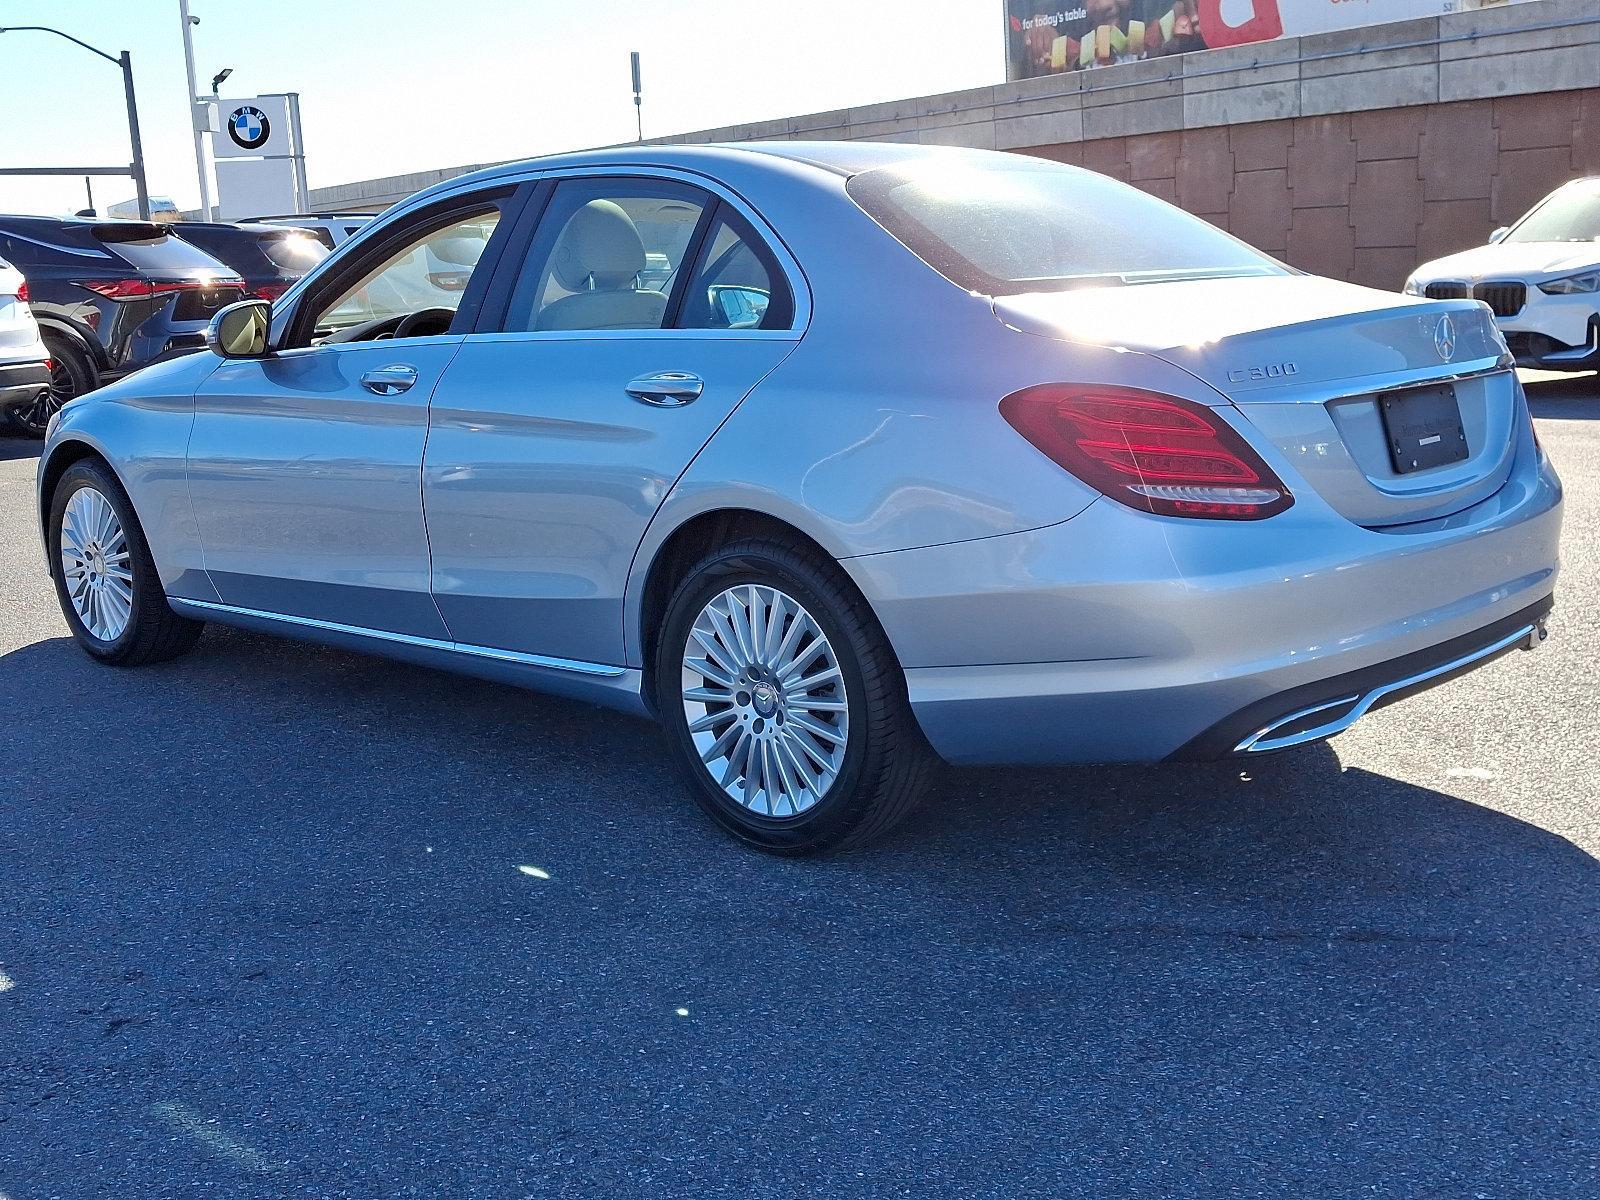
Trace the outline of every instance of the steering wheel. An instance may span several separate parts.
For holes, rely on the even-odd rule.
[[[447,333],[455,316],[454,310],[442,307],[431,307],[409,314],[403,318],[395,328],[391,336],[396,339],[434,334]],[[431,324],[438,327],[427,328]]]

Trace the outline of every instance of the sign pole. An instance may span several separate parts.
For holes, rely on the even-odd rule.
[[[215,219],[209,177],[205,155],[205,141],[206,131],[202,131],[199,119],[200,104],[195,73],[195,64],[192,33],[192,26],[195,22],[189,11],[189,0],[178,0],[182,29],[188,96],[190,102],[195,158],[199,184],[203,220],[210,222]]]

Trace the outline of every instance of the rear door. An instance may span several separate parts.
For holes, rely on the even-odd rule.
[[[799,339],[808,309],[798,270],[757,216],[729,195],[669,175],[589,173],[554,181],[521,242],[511,242],[493,285],[496,311],[485,310],[485,328],[468,337],[435,394],[423,478],[436,603],[457,641],[583,663],[618,664],[623,662],[622,604],[628,571],[644,530],[677,478],[747,393],[789,354]]]
[[[452,199],[409,218],[312,284],[296,301],[277,351],[262,360],[226,360],[198,391],[188,461],[189,486],[209,576],[222,601],[231,607],[435,640],[449,637],[429,594],[428,544],[420,500],[420,477],[430,395],[463,341],[457,322],[470,327],[492,259],[488,238],[520,196],[508,188]],[[463,247],[483,257],[464,266],[467,279],[436,288],[426,278],[429,248],[451,255]]]

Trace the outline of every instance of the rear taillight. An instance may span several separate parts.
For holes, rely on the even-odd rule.
[[[29,302],[29,290],[25,281],[19,284],[16,293],[16,300],[23,303]]]
[[[1007,396],[999,405],[1003,417],[1036,448],[1089,486],[1126,505],[1160,515],[1244,520],[1265,518],[1289,508],[1294,500],[1288,489],[1238,433],[1207,407],[1174,397],[1127,388],[1046,383]]]
[[[187,291],[211,291],[226,288],[242,288],[242,281],[234,278],[220,278],[181,280],[161,280],[157,281],[135,278],[125,279],[86,281],[81,285],[106,298],[121,301],[155,297]]]
[[[276,301],[293,285],[289,282],[272,282],[259,285],[252,294],[257,298],[269,301]]]

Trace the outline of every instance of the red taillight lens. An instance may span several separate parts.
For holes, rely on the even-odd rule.
[[[277,301],[291,286],[291,282],[273,282],[260,285],[255,289],[254,297],[269,301]]]
[[[29,290],[25,281],[19,284],[16,294],[16,299],[20,302],[25,303],[29,301]]]
[[[235,278],[227,278],[154,281],[136,278],[110,280],[84,281],[83,286],[106,298],[121,301],[161,296],[186,291],[207,291],[242,287],[242,281]]]
[[[1244,520],[1265,518],[1288,508],[1294,501],[1289,491],[1241,436],[1207,407],[1185,400],[1127,388],[1048,384],[1024,389],[1005,398],[999,407],[1004,418],[1036,448],[1079,479],[1119,502],[1160,515]]]

